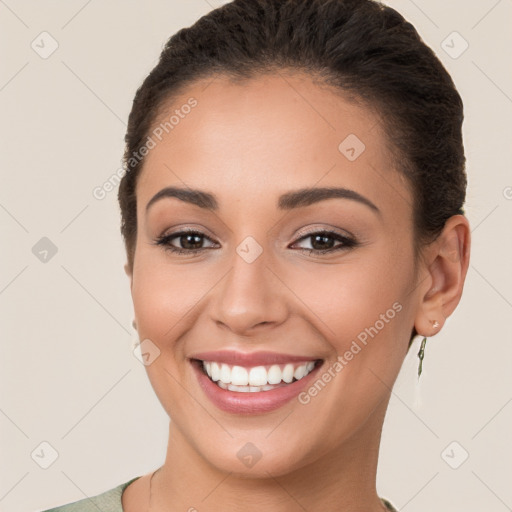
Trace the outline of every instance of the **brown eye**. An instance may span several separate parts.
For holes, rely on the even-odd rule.
[[[334,232],[322,231],[308,234],[299,239],[299,241],[310,240],[311,248],[303,247],[298,249],[310,253],[316,253],[320,254],[324,253],[328,253],[356,246],[357,242],[352,239]],[[337,245],[334,245],[336,241],[341,242]]]
[[[202,239],[201,235],[197,234],[187,234],[181,235],[179,237],[180,244],[182,248],[195,250],[196,249],[201,248],[202,243]]]
[[[211,241],[211,239],[201,232],[193,230],[186,230],[162,236],[155,241],[155,244],[163,246],[165,250],[181,254],[196,254],[210,247],[202,247],[205,239]],[[178,246],[171,242],[177,239]]]

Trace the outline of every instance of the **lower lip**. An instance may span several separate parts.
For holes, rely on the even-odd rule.
[[[220,388],[217,384],[210,380],[208,376],[203,372],[200,366],[202,363],[195,360],[191,362],[201,387],[207,396],[216,406],[222,410],[230,413],[245,414],[254,414],[263,413],[275,410],[281,407],[286,403],[297,397],[302,390],[313,380],[322,364],[317,365],[308,375],[299,380],[284,386],[269,391],[251,392],[236,392]]]

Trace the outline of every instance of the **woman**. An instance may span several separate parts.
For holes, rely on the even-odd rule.
[[[165,465],[95,497],[51,510],[198,511],[270,510],[279,511],[395,510],[390,501],[378,495],[375,484],[381,431],[393,384],[414,338],[437,335],[460,301],[469,261],[470,229],[463,208],[466,186],[462,138],[463,104],[447,71],[409,23],[395,11],[371,0],[236,0],[213,11],[170,38],[154,68],[136,93],[126,135],[125,168],[119,194],[130,284],[142,357],[152,386],[171,420]],[[419,356],[419,375],[425,347],[423,342]]]

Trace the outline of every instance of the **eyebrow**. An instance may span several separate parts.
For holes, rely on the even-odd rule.
[[[380,209],[371,201],[352,189],[333,187],[323,187],[321,188],[304,188],[288,192],[280,196],[278,200],[278,208],[282,210],[289,210],[308,206],[321,201],[333,198],[347,199],[356,201],[367,206],[376,213],[381,215]],[[146,212],[156,202],[164,198],[176,198],[184,202],[192,204],[201,208],[218,211],[219,207],[216,197],[212,194],[201,190],[195,189],[175,187],[166,187],[154,195],[146,205]]]

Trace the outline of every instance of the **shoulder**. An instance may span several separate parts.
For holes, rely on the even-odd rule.
[[[70,503],[61,505],[54,508],[48,509],[41,512],[99,512],[123,512],[121,497],[124,490],[128,485],[141,477],[136,477],[102,493],[95,496],[89,497]]]

